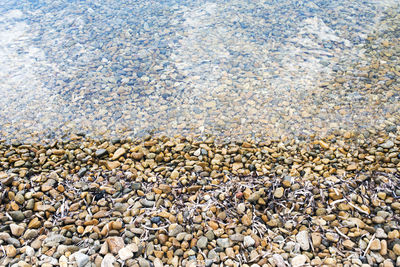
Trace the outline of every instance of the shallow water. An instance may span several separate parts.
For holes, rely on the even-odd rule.
[[[228,138],[241,138],[249,136],[265,139],[289,135],[327,134],[333,131],[357,130],[374,128],[397,132],[399,112],[400,67],[399,29],[400,11],[397,0],[377,1],[234,1],[64,1],[7,1],[0,3],[0,136],[7,139],[21,139],[37,141],[42,138],[64,137],[71,133],[84,133],[92,137],[119,135],[139,136],[150,133],[171,135],[180,134],[210,134]]]

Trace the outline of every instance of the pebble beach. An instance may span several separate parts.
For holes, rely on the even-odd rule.
[[[400,266],[400,7],[397,1],[220,1],[107,1],[101,2],[19,1],[6,0],[0,7],[0,266],[24,267],[37,266],[87,267],[234,266],[264,267],[307,266]]]

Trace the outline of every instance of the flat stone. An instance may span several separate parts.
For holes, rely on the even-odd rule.
[[[108,154],[108,151],[105,149],[98,149],[97,151],[96,149],[95,156],[99,158],[104,156]]]
[[[19,222],[24,220],[25,218],[24,214],[20,211],[13,211],[9,212],[9,214],[12,218],[14,221]]]
[[[5,232],[0,232],[0,240],[4,240],[2,241],[6,240],[11,237],[10,234],[9,234]]]
[[[234,242],[243,242],[244,239],[244,235],[240,234],[233,234],[232,236],[231,234],[229,238]]]
[[[246,208],[245,203],[240,203],[236,206],[238,207],[236,208],[239,214],[241,214],[245,213]]]
[[[108,253],[110,254],[106,254],[101,263],[101,267],[113,267],[115,262],[116,262],[116,259],[112,254]]]
[[[381,248],[381,243],[379,239],[375,239],[373,240],[372,241],[370,247],[371,250],[376,251],[380,250]]]
[[[128,249],[132,252],[134,253],[138,252],[139,248],[137,244],[136,243],[133,243],[129,244],[125,247]]]
[[[174,237],[178,235],[180,233],[184,231],[184,229],[181,225],[175,224],[171,224],[169,228],[170,230],[169,229],[169,234],[167,235],[171,236],[175,236]]]
[[[139,258],[138,261],[140,267],[150,267],[150,263],[145,259],[143,258]]]
[[[20,247],[21,245],[21,243],[18,239],[11,237],[7,238],[6,241],[7,243],[12,245],[16,247]]]
[[[310,245],[309,241],[308,232],[306,231],[300,231],[296,236],[296,240],[299,244],[302,250],[307,251],[310,249]]]
[[[241,220],[243,224],[243,225],[248,226],[250,226],[252,223],[252,221],[250,217],[246,214],[244,216],[243,214],[242,220]]]
[[[385,149],[389,149],[393,147],[394,147],[394,145],[393,141],[389,140],[387,140],[387,141],[381,144],[380,146]]]
[[[25,249],[25,254],[29,257],[30,257],[34,256],[35,252],[35,250],[30,246],[26,246]]]
[[[79,177],[83,177],[86,173],[87,172],[87,168],[84,167],[80,169],[77,174]]]
[[[5,251],[7,256],[8,257],[12,258],[16,256],[17,252],[16,248],[12,245],[9,245],[5,247]]]
[[[329,257],[325,259],[323,263],[329,266],[336,266],[336,259]]]
[[[383,217],[379,216],[376,216],[372,218],[372,221],[376,224],[381,224],[385,222],[385,219]]]
[[[119,148],[115,151],[113,156],[112,159],[112,160],[116,160],[118,159],[126,153],[126,149],[121,147],[122,148]]]
[[[283,258],[280,254],[274,254],[272,258],[276,267],[285,267],[287,266]]]
[[[55,212],[55,209],[53,205],[38,205],[35,207],[36,211],[44,211]]]
[[[208,243],[208,241],[207,237],[203,236],[201,237],[197,240],[197,242],[196,246],[200,249],[206,248]]]
[[[302,266],[306,263],[308,258],[304,255],[298,255],[294,257],[291,261],[292,267],[298,267]]]
[[[231,244],[229,238],[218,238],[217,241],[217,245],[223,248],[226,248],[230,247]]]
[[[56,246],[61,243],[64,243],[66,239],[63,235],[58,234],[54,234],[46,238],[43,242],[44,245],[47,246],[51,247]]]
[[[247,199],[248,201],[252,203],[256,203],[260,198],[261,196],[259,192],[255,192],[251,194]]]
[[[255,244],[255,240],[250,236],[245,236],[243,242],[243,243],[245,247],[250,247],[254,245]]]
[[[118,252],[118,254],[121,260],[125,260],[129,259],[133,257],[133,253],[132,252],[129,248],[125,247],[121,249]]]
[[[18,267],[32,267],[32,265],[27,263],[28,262],[23,261],[19,261],[18,263]]]
[[[16,224],[10,224],[10,228],[11,232],[13,235],[18,237],[22,235],[24,232],[25,228]]]
[[[121,163],[118,161],[107,161],[106,164],[106,168],[107,166],[108,170],[113,170],[121,166]]]
[[[357,164],[351,164],[347,166],[346,169],[348,171],[352,171],[357,170],[358,166]]]
[[[89,261],[89,256],[80,252],[77,252],[73,254],[77,263],[77,266],[80,267],[84,267]]]
[[[291,241],[287,241],[289,242],[286,242],[283,248],[286,252],[288,252],[299,253],[300,251],[300,245],[298,243]]]
[[[14,199],[14,201],[21,205],[23,204],[25,200],[24,197],[21,193],[17,193]]]
[[[7,176],[3,178],[0,178],[0,182],[4,185],[6,186],[10,186],[14,180],[14,176]]]
[[[137,153],[132,153],[132,157],[136,160],[138,161],[142,159],[144,156],[145,155],[141,152],[135,152]]]
[[[354,242],[353,242],[349,239],[346,240],[342,242],[344,243],[342,243],[345,248],[350,249],[350,250],[354,248],[355,244]]]
[[[213,249],[214,250],[210,250],[207,256],[208,259],[211,259],[215,261],[215,262],[219,262],[219,256],[215,250]]]
[[[166,184],[160,184],[159,187],[160,191],[161,189],[163,193],[170,193],[172,190],[171,186],[170,186]]]
[[[122,237],[112,236],[113,237],[108,237],[106,240],[108,247],[108,249],[111,253],[116,254],[117,254],[119,250],[123,248],[125,246],[124,241]]]
[[[365,224],[361,219],[352,217],[351,218],[347,218],[349,219],[343,221],[343,225],[350,228],[356,227],[363,228],[365,227]]]
[[[377,239],[378,238],[387,238],[388,236],[384,230],[385,229],[379,228],[377,228],[375,234]]]
[[[20,167],[24,165],[25,163],[25,161],[23,160],[18,160],[20,161],[16,161],[14,164],[14,167]]]
[[[146,199],[141,199],[140,202],[144,207],[153,207],[155,205],[155,201],[151,201]]]
[[[210,241],[214,240],[215,236],[214,232],[211,230],[207,231],[205,234],[205,238],[206,236],[209,241]]]
[[[38,238],[36,239],[31,243],[31,247],[35,249],[39,249],[41,247],[42,243],[42,241]]]
[[[316,232],[312,232],[314,233],[311,233],[311,238],[313,247],[315,248],[319,248],[321,246],[322,240],[321,234]]]
[[[279,187],[275,190],[274,195],[274,197],[277,198],[282,198],[284,193],[284,189],[283,187]]]
[[[335,243],[339,241],[339,235],[335,233],[329,233],[331,232],[327,233],[325,234],[327,235],[325,235],[328,241],[332,242],[336,242]]]
[[[153,263],[154,267],[163,267],[163,263],[162,262],[159,258],[155,258],[153,261]]]
[[[393,252],[394,252],[396,256],[400,256],[400,244],[396,243],[393,247]]]
[[[176,170],[172,171],[172,172],[170,176],[171,179],[175,180],[179,178],[179,172]]]
[[[232,167],[232,171],[236,171],[242,168],[243,168],[243,163],[239,162],[234,162],[236,163],[233,163]]]
[[[140,183],[134,182],[136,183],[132,183],[131,188],[132,186],[132,189],[136,190],[140,190],[142,188],[142,184]]]
[[[393,260],[387,259],[385,261],[384,259],[383,266],[384,267],[394,267],[394,265],[392,261]]]

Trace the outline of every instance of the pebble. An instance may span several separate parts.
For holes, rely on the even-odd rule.
[[[250,247],[254,245],[255,244],[255,240],[250,236],[245,236],[243,240],[243,243],[245,247]]]
[[[304,255],[299,255],[295,256],[295,257],[291,259],[291,265],[294,267],[298,267],[302,266],[307,262],[308,258]]]
[[[77,263],[77,265],[78,267],[82,267],[86,265],[89,261],[89,256],[80,252],[77,252],[73,254],[74,257]]]
[[[393,141],[389,140],[387,141],[379,146],[381,146],[381,147],[385,149],[389,149],[393,147],[394,147],[394,145]]]
[[[274,254],[272,258],[274,263],[276,266],[277,267],[285,267],[287,266],[283,258],[280,254]]]
[[[118,253],[120,249],[121,249],[125,246],[124,241],[122,237],[114,236],[110,237],[109,236],[106,240],[108,247],[108,249],[111,253],[116,254]]]
[[[246,213],[242,218],[241,220],[243,224],[243,225],[248,226],[250,226],[252,223],[252,219],[251,221],[250,215],[249,217]]]
[[[184,228],[180,225],[176,224],[172,224],[169,228],[170,229],[168,235],[170,236],[174,236],[174,237],[178,235],[180,233],[184,231]]]
[[[122,148],[118,148],[114,153],[113,158],[112,156],[111,160],[116,160],[118,159],[126,153],[126,149],[121,147]]]
[[[66,237],[62,236],[64,235],[57,234],[53,234],[53,235],[48,236],[43,242],[44,245],[50,247],[54,247],[60,244],[60,243],[64,243],[66,241]]]
[[[101,263],[101,267],[113,267],[115,262],[116,262],[116,258],[111,254],[106,254],[103,259]]]
[[[32,247],[28,246],[25,247],[25,252],[26,256],[30,257],[34,256],[35,252],[35,251]]]
[[[118,254],[121,260],[125,260],[129,259],[133,257],[133,253],[132,252],[129,248],[125,247],[121,249],[118,252]]]
[[[232,236],[231,234],[229,238],[233,241],[236,242],[243,242],[244,240],[244,236],[241,234],[233,234]]]
[[[383,265],[383,267],[394,267],[394,265],[392,261],[393,260],[388,259],[386,260],[384,260]]]
[[[344,243],[342,243],[344,247],[351,250],[355,247],[355,243],[348,239],[344,241],[342,242]]]
[[[313,247],[315,248],[319,248],[321,246],[322,240],[321,234],[319,233],[313,232],[315,233],[311,233],[311,238]]]
[[[223,247],[221,248],[226,248],[230,247],[231,244],[229,238],[218,238],[216,241],[218,246]]]
[[[326,233],[326,235],[325,235],[327,240],[331,242],[334,242],[335,243],[339,241],[339,235],[335,233]]]
[[[196,246],[200,249],[206,248],[208,243],[208,238],[204,236],[200,237],[197,241],[197,242]]]
[[[141,267],[150,267],[150,263],[145,259],[144,258],[140,258],[138,259],[139,265]]]
[[[399,243],[395,243],[397,244],[394,244],[393,248],[393,252],[394,252],[396,256],[400,256],[400,244]]]
[[[154,267],[163,267],[163,263],[162,262],[159,258],[155,258],[153,262]]]
[[[389,236],[385,233],[384,229],[380,228],[377,228],[375,234],[377,239],[378,238],[386,238]]]
[[[300,231],[296,236],[296,241],[299,243],[302,250],[307,251],[311,248],[310,247],[308,233],[307,231]]]
[[[10,224],[11,233],[15,236],[19,237],[20,236],[24,233],[25,228],[21,226],[14,224]]]
[[[98,149],[97,151],[96,149],[95,156],[98,158],[102,157],[108,154],[108,151],[105,149]]]
[[[23,221],[25,218],[24,214],[20,211],[12,211],[8,213],[10,214],[10,215],[14,221],[19,222]]]
[[[277,198],[282,198],[284,193],[284,188],[282,187],[280,187],[276,189],[274,193],[274,197]]]
[[[333,265],[344,264],[340,254],[350,255],[356,251],[365,251],[373,234],[375,238],[371,243],[366,260],[382,264],[389,259],[393,261],[398,255],[399,233],[395,226],[396,200],[390,192],[392,185],[398,183],[397,176],[388,174],[383,170],[374,176],[364,169],[365,180],[362,174],[346,172],[349,156],[362,168],[363,155],[355,157],[363,151],[340,143],[346,153],[341,153],[333,140],[326,149],[314,142],[309,148],[309,142],[298,143],[293,155],[285,153],[291,148],[283,143],[217,145],[211,141],[207,143],[170,138],[163,140],[150,138],[145,145],[127,143],[122,138],[120,143],[111,146],[108,142],[82,144],[69,151],[89,155],[103,146],[108,152],[99,158],[95,157],[85,163],[87,170],[83,178],[78,176],[80,168],[70,167],[67,155],[59,168],[54,168],[45,175],[33,175],[29,180],[17,175],[6,189],[8,193],[6,198],[1,199],[0,212],[1,227],[0,240],[8,254],[28,262],[22,255],[33,256],[39,250],[57,264],[66,263],[62,257],[70,258],[71,253],[77,262],[94,261],[99,265],[111,266],[119,260],[127,265],[136,265],[140,257],[144,260],[138,265],[192,265],[195,261],[235,266],[239,254],[249,260],[248,264],[285,266],[287,260],[293,265],[311,262],[317,265]],[[341,174],[324,172],[325,167],[316,173],[312,165],[325,157],[329,158],[325,166],[336,158],[336,167],[342,170]],[[388,154],[397,149],[398,143],[389,151],[383,150],[378,141],[372,147],[379,163],[379,153]],[[12,202],[17,205],[24,218],[18,222],[11,216]],[[113,170],[107,168],[104,163],[114,158],[121,164]],[[285,170],[290,164],[299,174],[291,174],[290,182],[284,183],[290,169]],[[236,171],[242,175],[230,173],[234,161],[243,163]],[[133,157],[133,151],[142,151],[144,156],[137,162]],[[23,198],[24,203],[33,200],[32,210],[20,204]],[[388,168],[396,168],[390,160],[381,164]],[[171,179],[170,174],[175,170],[180,173],[176,179]],[[268,259],[261,256],[273,251],[273,258]],[[249,171],[251,166],[252,172],[260,172],[256,180]],[[195,159],[193,154],[201,145],[201,152]],[[217,162],[214,168],[211,163],[217,153]],[[42,148],[41,154],[46,155],[47,148]],[[298,158],[302,165],[293,165]],[[276,194],[279,189],[283,193],[279,198]],[[137,175],[132,178],[133,169],[137,170]],[[306,150],[308,154],[304,158],[300,157]],[[58,145],[60,150],[67,143]],[[290,146],[295,146],[297,142],[291,142]],[[278,161],[271,163],[272,157]],[[177,147],[177,143],[186,145]]]

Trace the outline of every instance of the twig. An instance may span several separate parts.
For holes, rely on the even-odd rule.
[[[375,237],[375,233],[370,240],[366,249],[364,252],[363,256],[365,257],[371,245],[371,244]]]
[[[341,199],[334,201],[330,204],[332,206],[337,205],[335,204],[340,203],[346,201],[346,199],[344,198],[342,199]]]
[[[351,239],[344,234],[335,226],[334,228],[338,233],[340,235],[346,239]]]
[[[142,227],[148,230],[154,230],[152,231],[162,230],[168,228],[168,226],[163,226],[155,228],[147,227],[149,226],[142,225]]]
[[[358,211],[367,215],[369,215],[369,213],[354,205],[350,202],[348,202],[349,205],[358,210]]]

